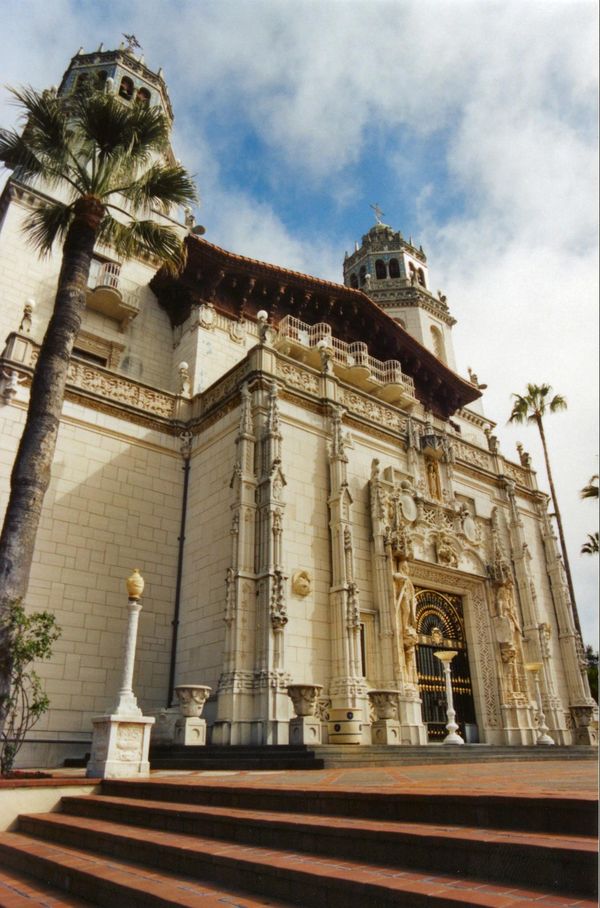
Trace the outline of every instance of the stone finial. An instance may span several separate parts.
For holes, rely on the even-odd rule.
[[[139,568],[134,568],[133,572],[126,582],[126,585],[129,599],[140,599],[144,590],[145,582],[142,576],[141,576]]]

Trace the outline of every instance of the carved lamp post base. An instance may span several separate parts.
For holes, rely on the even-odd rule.
[[[305,716],[296,716],[289,721],[289,740],[290,744],[297,744],[318,745],[322,743],[322,736],[321,723],[319,719],[315,717]]]
[[[129,778],[139,776],[149,776],[150,766],[148,758],[150,742],[151,729],[155,721],[154,717],[119,715],[113,714],[93,718],[92,754],[86,770],[87,777],[100,778]]]

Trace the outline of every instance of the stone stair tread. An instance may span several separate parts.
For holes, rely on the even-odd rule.
[[[380,834],[401,840],[409,836],[426,838],[433,841],[445,839],[452,843],[459,839],[475,843],[509,846],[513,844],[556,850],[597,853],[597,843],[594,837],[582,835],[558,835],[554,833],[547,833],[473,827],[456,824],[419,823],[404,821],[377,820],[277,811],[259,811],[251,809],[234,808],[161,801],[154,801],[105,795],[89,795],[85,796],[66,796],[62,798],[63,809],[69,811],[70,806],[96,805],[100,807],[125,808],[129,811],[147,812],[152,815],[183,815],[189,819],[218,818],[243,822],[258,822],[276,828],[292,827],[300,833],[313,830],[335,830],[342,834],[346,832],[356,835]]]
[[[228,905],[237,908],[285,908],[291,904],[277,899],[245,893],[234,887],[226,889],[219,885],[148,868],[139,864],[25,836],[19,833],[0,833],[0,857],[5,851],[5,846],[24,860],[28,866],[35,858],[68,874],[76,874],[92,887],[100,887],[96,892],[96,898],[88,900],[62,894],[54,895],[55,889],[42,890],[39,882],[23,873],[8,874],[0,869],[0,908],[35,908],[35,897],[14,902],[5,897],[1,884],[3,877],[16,879],[25,893],[52,893],[38,904],[44,908],[82,908],[91,904],[110,904],[106,900],[110,891],[114,886],[115,893],[128,898],[127,906],[171,905],[183,908],[223,908]],[[117,900],[116,904],[125,904]]]
[[[87,900],[66,894],[60,890],[19,872],[0,867],[0,908],[53,908],[89,908],[91,903]]]
[[[347,890],[348,898],[361,897],[366,905],[390,904],[398,899],[398,904],[420,904],[420,899],[431,899],[432,904],[462,905],[469,904],[499,908],[514,906],[528,908],[528,901],[536,906],[597,906],[597,902],[578,895],[556,894],[547,889],[527,890],[512,883],[489,883],[479,879],[378,865],[334,857],[323,857],[298,851],[268,848],[169,832],[154,829],[127,826],[96,819],[91,826],[84,818],[52,813],[23,818],[32,821],[23,828],[31,834],[31,826],[37,827],[32,835],[74,834],[80,843],[88,835],[95,841],[88,846],[103,852],[105,847],[120,848],[134,840],[139,861],[155,865],[158,858],[164,859],[167,854],[194,861],[199,870],[203,864],[231,874],[257,874],[264,882],[266,876],[279,887],[289,886],[284,897],[293,901],[299,887],[315,885],[315,879],[320,887]],[[88,853],[79,852],[85,862],[90,859]],[[67,843],[64,847],[72,849],[71,843]],[[322,904],[329,904],[324,896]]]

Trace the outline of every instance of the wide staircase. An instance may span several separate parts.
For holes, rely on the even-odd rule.
[[[597,805],[592,798],[570,797],[400,792],[393,790],[342,790],[301,784],[290,776],[276,785],[249,775],[234,779],[173,776],[136,781],[120,780],[104,781],[95,795],[63,797],[61,812],[20,817],[17,831],[0,834],[0,905],[12,908],[93,904],[127,908],[151,906],[183,906],[205,908],[220,906],[377,906],[479,906],[525,908],[595,905]]]

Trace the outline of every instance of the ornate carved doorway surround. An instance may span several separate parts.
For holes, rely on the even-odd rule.
[[[442,741],[446,734],[446,700],[444,674],[441,662],[434,655],[439,649],[451,649],[458,652],[452,662],[452,687],[459,733],[467,741],[473,743],[478,740],[468,654],[464,624],[462,597],[449,593],[444,594],[434,590],[416,588],[416,626],[418,637],[416,653],[419,690],[422,701],[423,720],[427,727],[428,738],[430,742]]]
[[[452,668],[453,677],[469,677],[470,694],[479,743],[498,744],[504,743],[499,695],[498,659],[491,626],[486,578],[482,576],[475,576],[441,566],[415,560],[410,563],[410,574],[416,591],[429,591],[451,600],[458,599],[462,605],[463,651],[467,657],[468,674],[457,673],[460,662]],[[434,649],[443,648],[434,644],[431,654],[432,661],[439,663],[433,656]],[[423,722],[427,722],[423,697]],[[461,652],[461,647],[452,645],[448,647]],[[442,688],[443,705],[445,711],[445,695]],[[433,646],[434,640],[422,642]],[[454,643],[451,637],[447,637],[447,641]],[[442,740],[438,737],[429,740]]]

